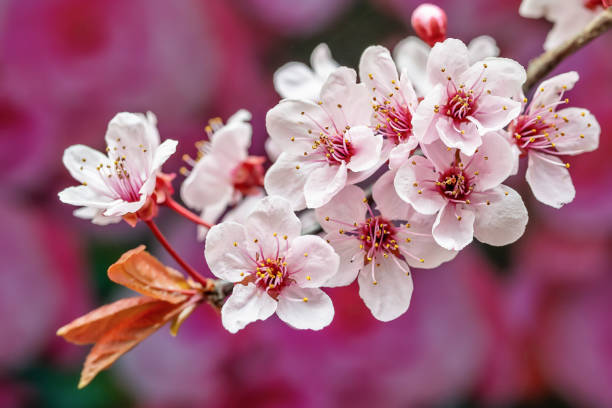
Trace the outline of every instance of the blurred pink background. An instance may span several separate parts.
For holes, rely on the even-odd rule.
[[[562,63],[555,73],[576,69],[582,78],[569,95],[571,106],[585,107],[594,113],[602,126],[600,150],[569,159],[577,193],[575,201],[558,211],[537,203],[520,177],[511,180],[523,195],[531,214],[526,235],[514,245],[499,249],[474,244],[452,262],[434,270],[415,272],[415,291],[410,311],[387,325],[373,319],[352,287],[330,290],[337,312],[331,327],[321,332],[298,332],[274,319],[253,324],[235,336],[224,331],[215,312],[202,306],[173,339],[165,328],[143,343],[84,390],[75,389],[86,348],[69,345],[54,335],[57,328],[96,306],[125,295],[125,291],[107,281],[104,270],[124,252],[143,242],[166,262],[172,263],[140,224],[134,230],[125,224],[102,228],[71,217],[72,208],[59,204],[57,192],[73,183],[60,162],[63,149],[78,142],[102,149],[106,124],[117,111],[153,111],[158,117],[161,137],[179,139],[179,151],[164,169],[178,172],[182,153],[194,154],[194,142],[204,138],[204,127],[210,117],[227,117],[242,107],[253,112],[254,140],[251,154],[264,155],[265,114],[279,99],[272,86],[272,72],[288,60],[307,61],[311,50],[320,42],[327,42],[338,61],[354,68],[364,47],[377,43],[391,47],[412,32],[409,15],[419,2],[411,0],[120,0],[7,0],[0,2],[1,57],[0,84],[0,252],[4,266],[0,278],[0,407],[379,407],[612,407],[612,245],[612,160],[610,96],[612,92],[611,33],[604,35]],[[519,1],[437,1],[448,13],[449,36],[467,41],[484,33],[496,38],[502,55],[525,64],[539,53],[550,24],[542,20],[528,20],[518,16]],[[163,211],[160,226],[195,267],[205,270],[202,244],[195,241],[195,227]]]

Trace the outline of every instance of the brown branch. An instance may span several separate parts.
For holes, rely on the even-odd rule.
[[[523,86],[523,90],[526,94],[535,84],[539,82],[548,74],[560,63],[565,59],[608,30],[612,28],[612,7],[602,12],[593,20],[579,33],[571,39],[562,44],[556,48],[548,51],[530,61],[527,71],[527,80]]]

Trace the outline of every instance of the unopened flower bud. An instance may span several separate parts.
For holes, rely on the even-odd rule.
[[[601,0],[604,8],[608,8],[608,7],[612,6],[612,0]]]
[[[436,5],[425,3],[417,7],[412,14],[411,23],[417,35],[424,41],[432,47],[437,42],[441,42],[446,39],[447,19],[446,12]]]

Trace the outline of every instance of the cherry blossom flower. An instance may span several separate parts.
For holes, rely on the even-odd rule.
[[[603,5],[601,0],[523,0],[519,9],[519,14],[524,17],[529,18],[544,18],[554,24],[547,36],[543,46],[544,50],[550,50],[560,45],[577,34],[603,10]]]
[[[191,171],[183,170],[188,176],[181,186],[181,197],[188,206],[202,211],[201,218],[205,221],[212,223],[225,211],[228,205],[233,205],[239,202],[244,196],[258,195],[262,192],[264,171],[263,167],[264,157],[248,156],[248,149],[251,143],[252,129],[248,122],[251,117],[250,113],[244,110],[240,110],[230,118],[224,126],[220,119],[211,120],[206,129],[210,138],[209,142],[198,143],[199,153],[195,160],[187,156],[183,158],[194,167]],[[201,239],[205,234],[206,228],[200,227],[200,234]]]
[[[438,214],[432,229],[433,237],[439,245],[447,249],[460,250],[469,244],[475,236],[479,241],[492,245],[500,246],[514,242],[523,234],[528,218],[526,209],[522,200],[517,192],[501,183],[510,175],[513,164],[512,148],[500,133],[488,133],[484,138],[482,146],[470,157],[460,152],[446,147],[439,141],[431,145],[422,147],[428,158],[420,156],[413,156],[398,170],[394,182],[398,195],[422,214]]]
[[[320,43],[312,52],[310,59],[312,69],[300,62],[291,62],[287,63],[278,69],[274,74],[273,80],[275,89],[282,98],[316,100],[319,96],[320,91],[323,85],[329,76],[339,65],[332,57],[330,50],[326,43]]]
[[[414,132],[421,143],[429,144],[440,138],[448,147],[461,149],[464,154],[472,155],[482,142],[482,136],[487,132],[500,130],[520,114],[521,104],[518,99],[522,94],[521,87],[527,77],[524,68],[514,60],[502,58],[487,58],[470,66],[468,51],[464,43],[455,39],[448,39],[442,43],[438,43],[433,47],[428,59],[427,67],[428,79],[433,86],[417,109],[413,120]]]
[[[356,74],[354,70],[342,66],[332,73],[321,90],[320,101],[314,102],[303,100],[283,100],[268,112],[266,119],[267,131],[273,139],[284,151],[266,174],[264,182],[266,190],[270,195],[278,195],[290,200],[294,209],[299,210],[305,207],[316,208],[325,204],[347,184],[353,184],[367,178],[382,164],[381,155],[383,140],[381,135],[373,132],[370,127],[371,109],[370,101],[365,85],[356,83]]]
[[[575,196],[575,190],[569,172],[569,163],[565,163],[558,157],[564,155],[574,155],[595,150],[599,146],[600,127],[596,119],[588,110],[580,108],[567,108],[556,111],[558,106],[568,103],[570,99],[564,98],[564,91],[572,89],[579,77],[576,72],[572,71],[546,80],[537,87],[533,99],[522,115],[513,121],[509,127],[509,136],[516,154],[515,173],[518,166],[519,155],[528,155],[528,168],[526,174],[526,179],[537,199],[545,204],[558,208],[572,201]]]
[[[427,78],[427,62],[431,47],[417,37],[409,36],[398,43],[394,49],[393,55],[397,67],[400,72],[405,73],[412,82],[419,96],[424,96],[432,87]],[[497,57],[499,54],[499,50],[494,39],[486,35],[482,35],[471,40],[467,46],[468,52],[469,63],[473,64],[488,57]]]
[[[401,143],[409,145],[411,149],[416,148],[418,142],[412,131],[412,119],[418,104],[418,100],[411,82],[404,72],[399,76],[394,62],[388,50],[380,46],[370,46],[362,54],[359,66],[359,74],[361,81],[367,85],[372,95],[372,105],[373,109],[372,124],[379,133],[383,135],[385,142],[384,152]]]
[[[359,294],[376,319],[383,321],[389,321],[398,317],[408,309],[413,289],[412,279],[409,266],[427,268],[433,268],[453,258],[457,252],[447,250],[436,244],[431,235],[431,230],[435,217],[418,214],[408,205],[397,198],[393,186],[393,173],[388,173],[391,177],[382,177],[374,187],[373,191],[379,213],[375,213],[368,204],[364,191],[356,186],[347,186],[326,205],[316,210],[317,218],[327,234],[325,238],[334,248],[340,256],[340,268],[337,274],[327,282],[327,286],[345,286],[358,279],[360,289]]]
[[[93,223],[102,225],[120,221],[123,216],[135,213],[142,209],[155,189],[157,177],[164,162],[175,152],[177,141],[167,140],[160,144],[155,115],[149,111],[147,115],[122,112],[118,114],[110,121],[105,137],[107,146],[105,155],[89,147],[82,145],[75,145],[67,148],[63,156],[63,163],[73,177],[80,182],[80,186],[68,187],[59,193],[59,197],[62,202],[82,207],[73,213],[80,218],[91,219]]]
[[[235,283],[233,292],[222,307],[222,323],[227,330],[234,333],[243,328],[249,323],[260,319],[264,320],[276,312],[279,318],[295,328],[318,330],[328,325],[332,320],[334,312],[330,298],[320,289],[338,270],[339,258],[331,246],[320,237],[307,235],[300,237],[301,223],[292,211],[290,203],[281,197],[265,197],[254,210],[244,224],[228,221],[212,227],[206,239],[205,256],[213,274],[222,279]]]

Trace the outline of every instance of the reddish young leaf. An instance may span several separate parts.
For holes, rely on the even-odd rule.
[[[100,337],[86,358],[78,387],[82,388],[91,382],[98,373],[113,364],[116,360],[181,312],[189,303],[174,304],[160,300],[152,300],[142,304],[138,311],[125,317]]]
[[[114,264],[109,267],[108,271],[108,275],[111,280],[147,296],[177,304],[185,301],[189,297],[184,291],[193,291],[194,287],[177,271],[164,265],[154,257],[144,250],[146,246],[142,245],[127,252]]]
[[[65,340],[78,345],[91,344],[97,342],[104,334],[124,320],[129,319],[135,315],[140,315],[140,313],[150,307],[149,304],[153,302],[159,302],[155,299],[144,297],[133,297],[119,300],[110,304],[100,307],[62,327],[57,331],[57,335],[64,337]]]

